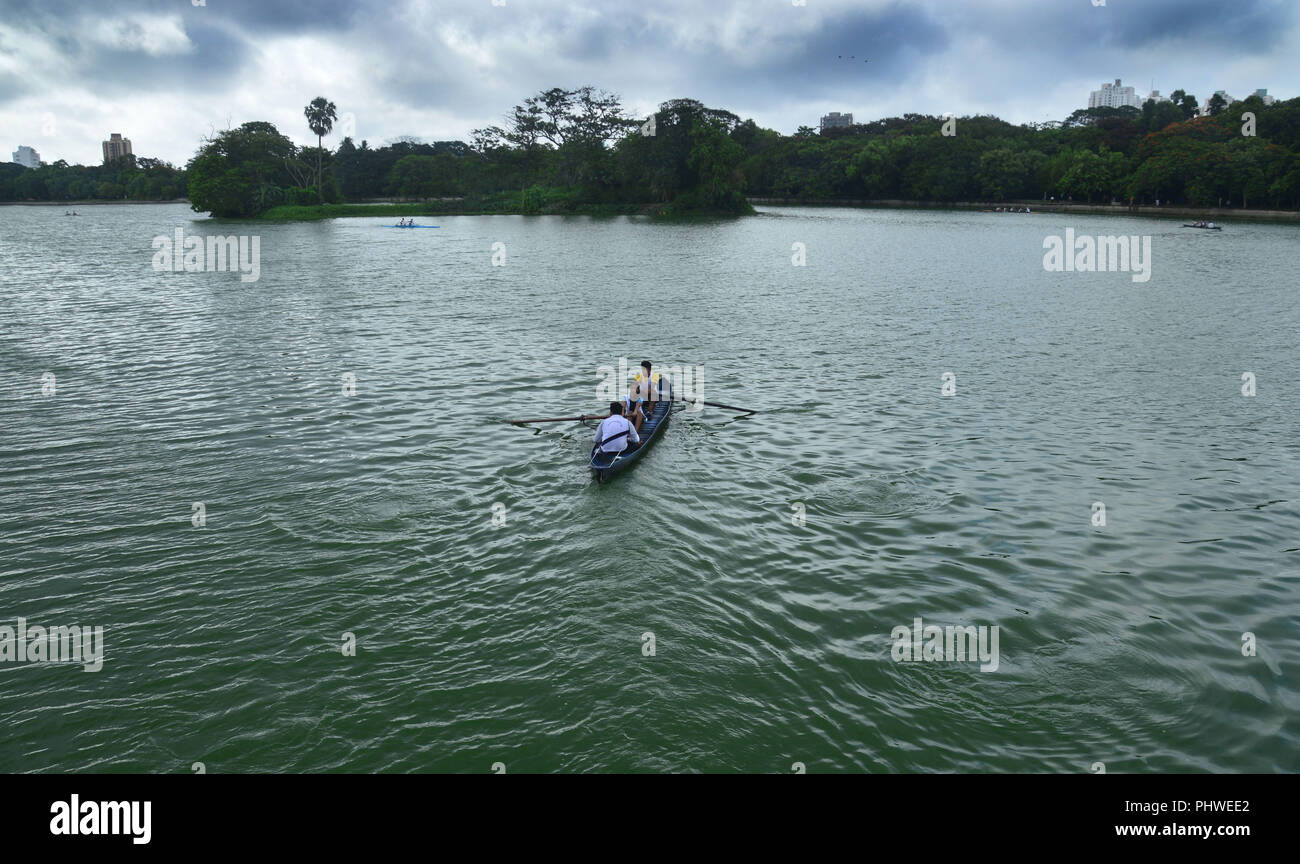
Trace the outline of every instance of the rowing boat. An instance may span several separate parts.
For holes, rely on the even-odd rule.
[[[590,468],[597,481],[601,482],[618,473],[637,461],[657,438],[668,424],[671,414],[671,403],[667,401],[658,401],[638,432],[642,442],[633,449],[614,453],[597,450],[597,446],[593,444],[590,461]]]
[[[427,225],[388,225],[382,227],[401,228],[437,228],[440,226]]]
[[[1183,227],[1197,228],[1203,230],[1222,230],[1222,226],[1206,226],[1190,224],[1183,224]]]

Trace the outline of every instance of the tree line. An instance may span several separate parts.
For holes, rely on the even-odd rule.
[[[1216,93],[1207,116],[1197,116],[1196,98],[1177,90],[1169,102],[1149,101],[1142,107],[1080,109],[1061,122],[1015,125],[990,116],[951,118],[946,136],[944,117],[913,114],[817,133],[805,126],[789,139],[763,130],[757,144],[746,143],[748,155],[742,166],[747,194],[809,199],[898,199],[932,201],[1069,199],[1080,202],[1175,203],[1201,207],[1224,206],[1296,209],[1300,204],[1300,98],[1265,106],[1256,95],[1228,106]],[[1241,115],[1254,114],[1253,125]]]
[[[745,196],[814,200],[897,199],[940,202],[1065,199],[1083,202],[1174,203],[1198,206],[1300,208],[1300,98],[1266,105],[1256,96],[1228,105],[1216,94],[1201,117],[1196,97],[1178,89],[1168,101],[1148,101],[1141,107],[1080,109],[1061,122],[1015,125],[992,116],[940,117],[912,113],[818,133],[805,126],[789,137],[693,99],[670,99],[650,117],[631,117],[614,94],[588,86],[570,90],[553,87],[529,97],[506,113],[501,124],[474,130],[470,142],[402,139],[377,148],[346,136],[334,150],[322,144],[338,116],[334,104],[319,96],[303,112],[318,145],[299,147],[268,122],[252,121],[206,139],[183,172],[157,160],[128,158],[103,166],[69,166],[62,162],[32,170],[0,164],[0,200],[95,198],[167,199],[187,193],[194,209],[228,217],[255,217],[280,204],[308,205],[393,197],[411,199],[506,197],[521,212],[567,212],[599,208],[728,213],[750,212]]]
[[[136,200],[141,201],[177,200],[187,198],[187,178],[185,172],[162,160],[128,155],[105,164],[91,166],[69,165],[64,159],[32,169],[16,163],[0,163],[0,201]]]
[[[324,160],[321,176],[326,201],[394,197],[421,199],[518,192],[523,212],[534,212],[541,190],[564,189],[564,197],[550,210],[606,205],[665,207],[677,211],[747,212],[744,196],[814,200],[899,199],[937,202],[1064,199],[1082,202],[1175,203],[1193,206],[1300,208],[1300,98],[1266,106],[1256,95],[1230,106],[1216,93],[1202,117],[1196,97],[1178,89],[1167,102],[1150,100],[1141,107],[1080,109],[1061,122],[1016,125],[988,115],[951,118],[911,114],[818,133],[804,126],[790,137],[691,99],[665,101],[651,118],[629,118],[615,95],[587,87],[545,90],[512,107],[501,125],[475,130],[471,142],[402,140],[378,149],[345,138],[337,150],[298,154]]]

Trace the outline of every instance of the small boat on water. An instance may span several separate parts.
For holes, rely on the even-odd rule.
[[[693,402],[672,398],[670,387],[660,391],[663,398],[655,402],[639,431],[640,443],[629,450],[624,437],[624,449],[617,452],[603,452],[593,443],[588,466],[599,484],[638,461],[657,439],[668,424],[672,414],[684,410],[692,403],[697,408],[708,406],[753,415],[755,410],[701,399],[697,396]],[[599,428],[598,422],[605,419],[610,415],[584,415],[575,416],[513,420],[505,421],[515,425],[570,422],[577,421],[591,428]],[[622,432],[614,434],[622,438]]]
[[[1221,226],[1214,225],[1214,226],[1207,225],[1187,224],[1183,224],[1183,227],[1195,228],[1203,230],[1214,230],[1218,231],[1223,229]]]
[[[638,461],[645,452],[658,438],[668,424],[672,411],[672,403],[668,401],[659,401],[644,422],[638,434],[642,442],[633,449],[625,449],[617,453],[601,451],[593,444],[590,461],[590,469],[598,482],[603,482]]]

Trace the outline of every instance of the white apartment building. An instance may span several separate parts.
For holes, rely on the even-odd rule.
[[[1239,100],[1222,90],[1216,91],[1214,95],[1222,97],[1225,103],[1229,105],[1239,101]],[[1210,104],[1213,97],[1205,100],[1198,112],[1198,116],[1209,116]]]
[[[1122,79],[1116,78],[1114,84],[1103,83],[1100,90],[1090,91],[1088,108],[1105,107],[1116,108],[1126,106],[1141,108],[1141,104],[1133,86],[1122,86]]]
[[[39,153],[30,146],[20,145],[17,150],[13,152],[13,159],[12,161],[25,167],[34,169],[40,167],[40,158]]]
[[[853,117],[852,113],[842,114],[838,112],[832,112],[821,117],[820,124],[820,130],[824,130],[828,128],[847,128],[853,126]]]

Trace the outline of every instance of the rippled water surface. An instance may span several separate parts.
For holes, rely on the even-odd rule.
[[[0,770],[13,771],[268,771],[588,771],[889,771],[1193,771],[1300,771],[1300,474],[1296,227],[1235,224],[1220,234],[1180,228],[1177,220],[778,208],[746,220],[693,224],[549,217],[441,217],[437,231],[391,231],[382,218],[276,225],[210,222],[179,206],[87,206],[75,220],[50,207],[0,207],[0,625],[103,625],[104,667],[0,662]],[[761,410],[750,417],[712,408],[680,413],[638,466],[601,486],[584,470],[591,431],[575,423],[516,428],[503,420],[600,412],[598,368],[623,358],[703,366],[703,398]],[[154,273],[151,241],[180,227],[190,233],[260,235],[260,280],[245,284],[233,273]],[[1152,235],[1153,276],[1044,272],[1043,238],[1066,231]],[[921,616],[926,624],[999,627],[998,670],[967,662],[895,662],[891,632]],[[1258,395],[1243,396],[1242,373],[1254,373]],[[793,266],[794,243],[805,243],[807,266]],[[192,525],[193,503],[204,503],[206,526]]]

